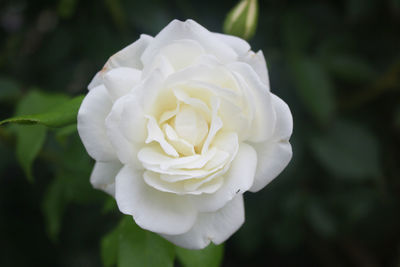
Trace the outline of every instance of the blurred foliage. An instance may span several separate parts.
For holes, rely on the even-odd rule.
[[[174,245],[156,234],[148,231],[144,231],[134,223],[132,216],[124,216],[117,228],[115,229],[104,237],[101,244],[103,262],[105,266],[114,266],[115,264],[119,267],[141,266],[168,267],[172,267],[174,263]]]
[[[183,266],[184,267],[200,267],[204,266],[211,267],[216,267],[220,266],[223,260],[223,253],[224,245],[219,245],[217,246],[212,243],[203,250],[190,250],[175,246],[176,254],[177,257]]]
[[[260,0],[257,31],[251,42],[253,50],[262,49],[267,60],[272,91],[288,103],[294,116],[293,159],[286,170],[268,186],[257,194],[246,193],[246,223],[225,245],[222,266],[400,266],[400,256],[400,0],[280,1]],[[137,227],[115,211],[115,202],[103,193],[91,188],[89,178],[93,162],[86,154],[73,125],[63,128],[46,130],[40,126],[12,125],[0,128],[0,266],[102,266],[102,257],[110,267],[119,257],[128,264],[133,260],[128,252],[134,238],[145,238],[155,257],[167,257],[172,262],[173,250],[161,251],[157,249],[158,242],[166,242],[155,235],[143,236],[134,234]],[[171,20],[192,18],[211,30],[221,32],[224,18],[239,1],[229,0],[214,1],[158,0],[139,1],[21,0],[1,0],[0,5],[0,120],[13,116],[48,110],[47,102],[52,103],[85,93],[89,81],[110,55],[137,39],[140,33],[155,34]],[[109,255],[101,254],[101,247],[117,243],[126,248]],[[189,252],[177,250],[175,266],[191,266],[184,262]],[[124,240],[112,235],[114,229],[127,232]],[[25,175],[36,177],[34,183],[27,182]],[[209,256],[197,254],[191,259]]]

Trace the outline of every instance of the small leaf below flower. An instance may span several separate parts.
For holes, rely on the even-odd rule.
[[[223,245],[217,245],[211,244],[203,250],[192,250],[176,247],[176,251],[177,257],[181,264],[185,267],[200,267],[204,266],[211,267],[217,267],[221,265],[223,257],[224,247]]]
[[[125,216],[117,227],[110,233],[103,237],[101,244],[101,248],[102,258],[104,266],[112,266],[116,264],[119,267],[144,266],[159,267],[172,267],[174,262],[174,252],[173,245],[156,234],[142,229],[137,226],[131,216]]]

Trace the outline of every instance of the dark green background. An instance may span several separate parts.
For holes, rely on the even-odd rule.
[[[226,244],[223,266],[400,266],[400,0],[294,1],[260,1],[259,25],[254,39],[250,41],[253,50],[262,49],[267,60],[272,91],[290,104],[294,119],[294,131],[291,141],[294,153],[288,168],[268,186],[257,194],[246,193],[246,223]],[[84,94],[89,81],[110,55],[137,39],[140,33],[155,34],[174,18],[182,19],[191,18],[213,31],[221,31],[225,15],[236,1],[189,1],[69,0],[47,1],[0,0],[0,119],[12,116],[18,102],[33,89],[52,93],[56,92],[72,95]],[[17,162],[15,152],[16,139],[12,127],[0,127],[0,266],[101,266],[99,243],[101,237],[116,225],[120,217],[119,212],[105,210],[103,202],[112,203],[106,195],[91,188],[88,181],[92,162],[85,153],[76,134],[64,134],[54,130],[48,132],[45,144],[33,166],[34,183],[29,183]]]

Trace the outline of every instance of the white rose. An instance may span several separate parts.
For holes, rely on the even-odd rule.
[[[140,227],[157,233],[179,246],[194,249],[204,248],[211,242],[218,244],[223,242],[239,228],[244,221],[243,193],[247,191],[255,192],[263,188],[283,170],[291,159],[292,151],[289,141],[292,131],[292,117],[288,106],[279,98],[270,92],[267,69],[262,52],[254,53],[247,42],[237,37],[210,32],[192,20],[182,21],[174,20],[156,36],[141,35],[140,39],[112,56],[89,85],[89,91],[80,108],[78,116],[78,131],[87,151],[96,161],[90,180],[95,188],[101,189],[114,196],[121,212],[131,215]]]

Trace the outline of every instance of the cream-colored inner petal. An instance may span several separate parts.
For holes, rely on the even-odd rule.
[[[207,122],[201,114],[191,107],[187,105],[184,105],[179,112],[175,117],[173,121],[174,128],[179,136],[180,137],[187,141],[195,147],[200,145],[206,136],[208,132],[208,126]]]
[[[155,102],[155,107],[151,115],[147,115],[147,133],[146,146],[139,151],[138,157],[146,171],[143,178],[148,185],[160,191],[181,194],[211,194],[218,190],[224,183],[224,174],[229,170],[230,165],[238,150],[240,141],[246,136],[252,118],[251,107],[243,100],[244,94],[233,76],[219,67],[210,76],[215,82],[205,79],[185,79],[181,82],[177,81],[173,83],[168,82],[164,84],[163,94],[159,95]],[[197,75],[193,73],[189,75]]]

